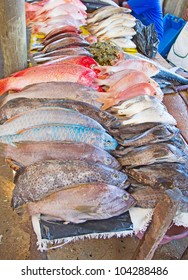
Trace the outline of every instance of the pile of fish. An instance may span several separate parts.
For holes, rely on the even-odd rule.
[[[102,7],[89,14],[87,18],[87,28],[92,35],[96,36],[99,41],[109,40],[121,48],[136,48],[136,46],[132,40],[133,36],[137,33],[135,32],[134,27],[136,24],[136,18],[130,14],[131,10],[126,8],[110,6],[106,7]]]

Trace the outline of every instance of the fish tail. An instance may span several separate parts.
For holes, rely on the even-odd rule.
[[[0,82],[0,96],[3,95],[7,90],[8,92],[8,83],[10,78],[3,78],[5,79],[1,79]]]
[[[103,105],[101,108],[103,110],[105,110],[113,106],[114,104],[114,99],[112,98],[108,98],[100,97],[95,100],[97,101],[104,104]]]

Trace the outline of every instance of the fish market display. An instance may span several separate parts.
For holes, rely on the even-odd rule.
[[[28,210],[30,215],[41,214],[46,214],[56,219],[61,220],[68,222],[78,223],[82,223],[88,220],[96,220],[107,219],[114,216],[117,216],[127,211],[135,202],[133,197],[128,193],[125,190],[119,189],[115,186],[108,184],[83,184],[68,189],[62,190],[52,194],[38,202],[32,202],[27,205]]]
[[[41,161],[29,166],[18,172],[15,178],[15,187],[13,191],[13,195],[12,204],[14,208],[16,208],[26,203],[31,201],[35,201],[39,200],[48,195],[57,191],[74,185],[90,183],[97,182],[102,182],[123,188],[125,184],[127,177],[125,173],[110,168],[104,165],[99,164],[95,164],[84,161],[78,160],[70,161],[48,160],[44,160],[46,161]]]
[[[102,132],[102,131],[105,132],[105,129],[97,122],[91,118],[73,110],[69,109],[53,107],[50,108],[48,107],[44,108],[40,108],[29,111],[13,117],[6,122],[2,125],[0,127],[0,136],[6,135],[19,134],[20,132],[21,131],[26,130],[33,127],[40,126],[43,124],[64,124],[69,125],[76,124],[88,127],[89,128],[94,128]]]
[[[71,160],[83,160],[87,161],[91,163],[100,163],[109,167],[117,169],[120,169],[120,165],[118,161],[110,154],[106,151],[95,146],[89,144],[83,143],[45,142],[20,142],[13,146],[4,144],[2,147],[2,154],[5,158],[9,166],[15,170],[19,169],[20,167],[27,166],[31,165],[39,161],[46,160],[55,160],[55,159],[64,161]]]
[[[64,141],[80,143],[81,142],[94,145],[103,149],[108,150],[112,150],[116,149],[117,145],[117,141],[113,138],[107,133],[94,128],[89,128],[84,126],[78,125],[54,124],[47,125],[37,126],[36,127],[20,131],[19,134],[0,136],[0,143],[11,144],[24,141]]]

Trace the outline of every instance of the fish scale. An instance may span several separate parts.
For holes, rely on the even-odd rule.
[[[116,140],[107,133],[100,131],[96,129],[78,125],[62,125],[56,124],[58,125],[45,125],[26,130],[18,134],[4,136],[0,137],[0,143],[13,144],[14,142],[29,141],[61,141],[82,142],[96,146],[97,146],[106,150],[115,150],[118,144]]]

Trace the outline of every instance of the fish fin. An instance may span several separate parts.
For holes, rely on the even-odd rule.
[[[104,104],[103,105],[101,108],[103,110],[105,110],[109,108],[114,105],[114,99],[112,98],[106,98],[100,97],[95,100],[99,102]]]
[[[0,97],[2,95],[9,90],[8,86],[9,78],[10,80],[9,76],[8,78],[1,79],[0,82]]]
[[[14,116],[8,119],[4,124],[6,124],[18,118],[19,116],[20,115],[15,115],[17,116]]]
[[[15,171],[17,171],[23,168],[25,167],[20,163],[19,163],[16,161],[10,158],[6,158],[5,161],[8,166]]]

